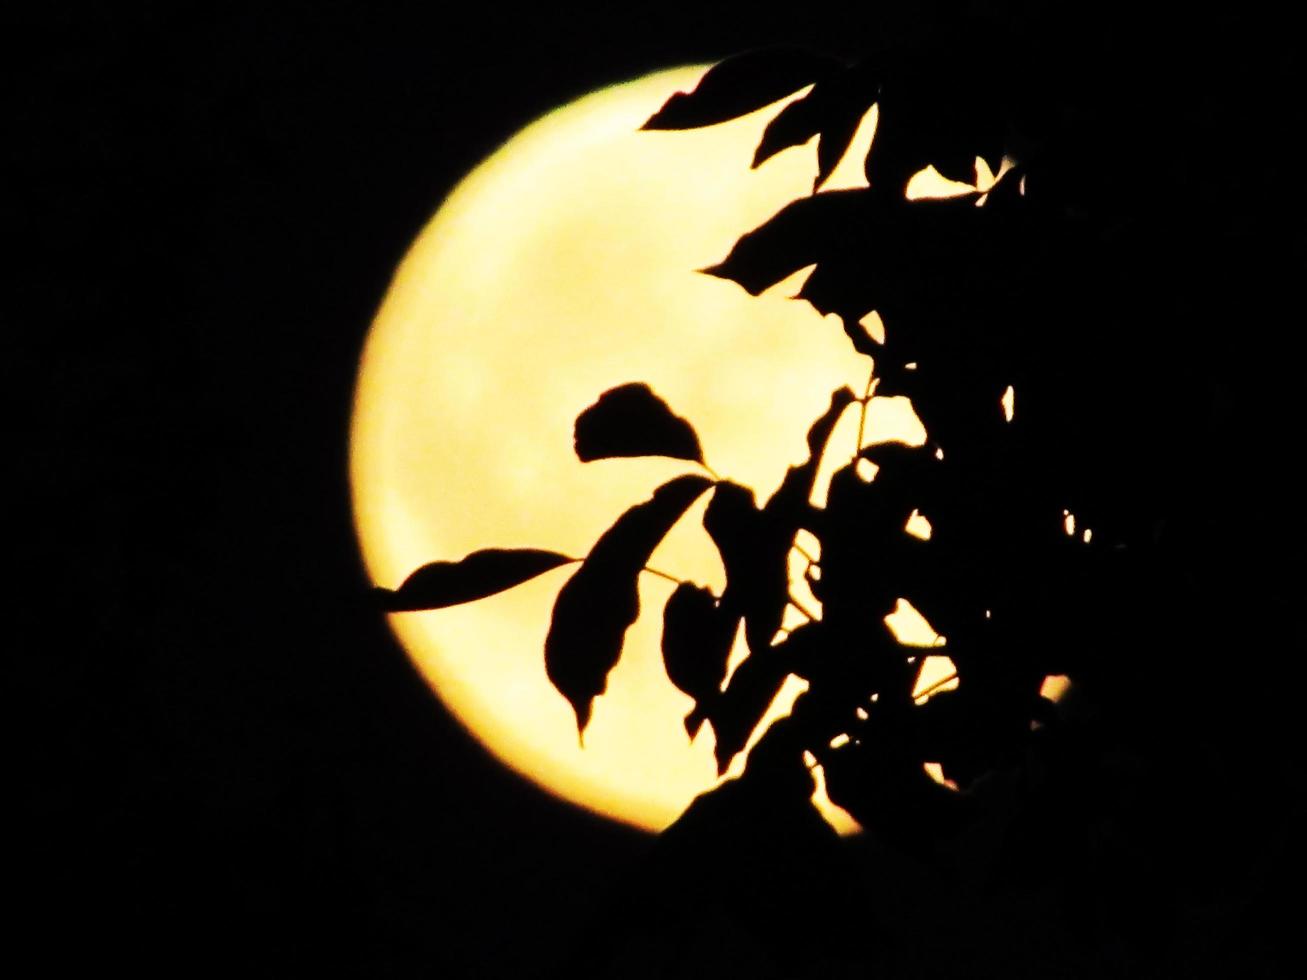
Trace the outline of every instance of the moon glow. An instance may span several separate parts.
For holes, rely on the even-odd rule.
[[[747,165],[771,108],[724,125],[688,132],[639,132],[639,127],[673,92],[692,89],[706,68],[670,70],[604,89],[548,114],[510,139],[450,193],[400,264],[369,333],[361,363],[351,434],[350,468],[355,518],[367,571],[375,584],[394,587],[420,565],[490,547],[537,547],[582,556],[619,514],[692,465],[662,458],[578,462],[572,450],[572,422],[604,389],[643,380],[697,428],[710,466],[766,499],[790,465],[806,458],[805,431],[841,384],[861,392],[868,383],[869,362],[854,352],[839,327],[792,297],[798,282],[783,283],[757,299],[729,283],[694,273],[720,260],[738,237],[813,187],[814,147],[787,151],[754,172]],[[445,705],[502,762],[563,799],[645,829],[660,830],[718,780],[709,733],[688,742],[681,721],[693,703],[665,677],[658,644],[662,607],[674,586],[650,574],[640,581],[641,611],[581,745],[571,708],[546,678],[542,650],[554,597],[572,569],[563,568],[489,599],[437,611],[391,615],[392,628],[409,657]],[[650,566],[721,591],[724,573],[702,526],[702,499],[654,554]],[[921,444],[926,436],[905,399],[876,398],[869,413],[868,441],[895,439]],[[871,112],[828,187],[865,186],[860,166],[875,128]],[[836,428],[826,472],[854,457],[857,423],[851,411]],[[903,609],[901,640],[922,647],[938,642],[927,622]],[[792,677],[771,710],[783,715],[804,685]],[[829,819],[848,830],[843,812],[817,799]],[[947,657],[929,656],[945,663],[924,685],[947,675]]]

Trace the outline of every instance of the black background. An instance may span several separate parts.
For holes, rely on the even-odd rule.
[[[651,841],[646,835],[589,817],[509,775],[455,724],[416,677],[376,611],[367,605],[346,487],[346,436],[358,352],[394,265],[445,194],[466,171],[535,116],[599,86],[770,41],[806,36],[829,48],[863,17],[840,13],[818,26],[753,11],[745,24],[725,10],[615,8],[604,13],[539,5],[525,14],[412,5],[285,3],[184,9],[165,4],[11,17],[5,33],[13,106],[6,154],[16,167],[23,263],[6,290],[20,312],[7,331],[9,391],[17,394],[23,507],[14,515],[27,589],[15,612],[30,629],[15,647],[24,683],[16,693],[25,779],[22,800],[36,831],[22,837],[24,930],[50,964],[131,964],[147,972],[239,969],[243,975],[537,975],[569,959],[590,916]]]
[[[453,722],[416,676],[364,594],[346,487],[346,437],[358,352],[394,265],[453,183],[517,129],[554,106],[605,84],[775,41],[800,41],[851,54],[878,22],[873,9],[838,6],[811,18],[747,8],[613,7],[602,13],[540,5],[523,14],[401,4],[275,4],[268,7],[119,5],[107,11],[8,15],[6,145],[22,263],[10,268],[5,366],[18,440],[20,504],[11,511],[11,555],[25,588],[14,601],[19,813],[32,819],[15,839],[22,932],[51,976],[70,966],[125,966],[143,974],[539,976],[584,957],[587,928],[650,849],[651,837],[586,816],[507,773]]]

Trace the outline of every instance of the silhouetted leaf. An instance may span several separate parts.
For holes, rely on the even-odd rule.
[[[934,782],[924,770],[921,759],[905,747],[893,728],[886,727],[864,737],[860,743],[851,742],[833,750],[824,749],[817,753],[824,770],[827,793],[832,801],[846,810],[863,826],[896,845],[925,856],[939,836],[957,831],[971,816],[971,800]]]
[[[814,489],[820,462],[831,434],[843,413],[857,399],[849,388],[843,387],[832,392],[829,407],[810,427],[806,437],[809,457],[803,464],[789,468],[780,486],[763,508],[770,520],[788,529],[791,536],[802,524],[801,515],[808,507],[808,502]]]
[[[810,93],[807,97],[793,101],[785,106],[767,126],[757,147],[751,166],[756,169],[773,156],[785,149],[803,145],[820,132],[821,118]]]
[[[809,800],[816,787],[815,779],[805,763],[803,756],[807,734],[800,723],[791,715],[774,720],[761,735],[750,751],[746,763],[745,779],[755,783],[763,781],[784,792],[793,800]]]
[[[729,481],[723,481],[715,489],[704,515],[703,524],[720,555],[726,574],[726,587],[720,603],[733,616],[745,616],[753,606],[750,598],[762,591],[761,582],[769,577],[775,577],[776,570],[768,565],[766,554],[764,522],[752,490]]]
[[[720,774],[725,772],[734,756],[744,748],[751,734],[778,693],[790,671],[782,644],[754,651],[735,669],[725,690],[713,706],[709,717],[715,736],[714,752]]]
[[[833,392],[830,406],[808,431],[809,460],[789,469],[780,487],[763,508],[758,508],[751,490],[725,480],[718,485],[704,515],[704,526],[719,551],[726,573],[727,584],[720,605],[732,615],[744,616],[747,642],[752,653],[766,648],[779,628],[789,599],[789,584],[786,560],[797,531],[810,522],[809,501],[822,451],[840,415],[855,399],[847,387]]]
[[[723,262],[700,271],[733,281],[755,296],[805,267],[816,266],[797,295],[823,314],[833,312],[852,321],[875,309],[890,323],[907,311],[919,320],[975,320],[977,312],[993,308],[994,320],[1002,307],[1010,305],[1016,259],[1013,246],[1022,242],[1025,255],[1033,256],[1035,229],[1015,220],[1009,211],[975,207],[975,193],[954,198],[910,201],[862,189],[821,192],[787,205],[763,224],[739,238]],[[1021,279],[1028,282],[1034,274],[1026,269]]]
[[[976,155],[994,161],[1003,155],[1008,126],[994,92],[976,80],[992,76],[997,59],[970,31],[952,30],[902,58],[884,80],[876,138],[864,167],[870,185],[878,191],[898,197],[912,175],[931,164],[948,179],[971,183]]]
[[[776,47],[749,52],[726,59],[708,70],[692,93],[676,93],[641,127],[646,130],[672,130],[702,127],[730,120],[767,106],[842,67],[839,59],[794,47]]]
[[[589,722],[593,699],[605,690],[608,675],[620,657],[625,632],[639,614],[638,577],[655,548],[685,511],[712,483],[705,477],[682,476],[656,489],[651,499],[628,509],[597,542],[577,572],[565,583],[557,599],[545,645],[545,664],[548,677],[574,708],[580,733]]]
[[[722,694],[715,701],[708,715],[715,734],[715,755],[720,773],[724,773],[737,753],[741,751],[790,674],[803,675],[808,665],[821,656],[823,641],[821,623],[809,623],[795,629],[778,644],[753,651],[735,670]]]
[[[762,225],[742,236],[720,264],[701,270],[708,274],[737,282],[752,295],[757,295],[800,269],[818,262],[850,243],[850,226],[864,221],[859,204],[866,199],[866,190],[823,192],[788,204]]]
[[[665,606],[662,647],[665,668],[669,678],[682,691],[697,700],[695,708],[685,719],[686,732],[693,738],[705,718],[707,707],[719,694],[739,619],[722,608],[708,590],[683,582],[673,593]]]
[[[728,482],[718,485],[704,517],[704,526],[721,555],[727,582],[721,601],[722,608],[730,615],[744,617],[746,640],[752,652],[765,648],[780,626],[788,598],[788,579],[786,559],[793,537],[793,528],[788,533],[757,508],[751,491]]]
[[[393,612],[438,609],[483,598],[508,589],[559,566],[578,560],[552,551],[532,549],[487,549],[472,553],[458,562],[437,561],[423,566],[408,576],[398,589],[392,590],[381,588],[375,590],[385,610]]]
[[[768,125],[756,150],[752,165],[756,168],[778,152],[791,147],[803,145],[815,136],[820,136],[818,148],[818,174],[814,182],[814,190],[820,187],[831,174],[848,148],[862,119],[876,98],[876,86],[874,78],[864,66],[861,70],[846,71],[818,83],[808,95],[787,105]]]
[[[661,456],[703,462],[701,447],[693,427],[684,419],[676,415],[645,383],[630,383],[605,391],[596,402],[581,413],[576,420],[574,432],[575,451],[581,461],[620,457]]]

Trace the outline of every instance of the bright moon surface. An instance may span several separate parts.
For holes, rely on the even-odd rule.
[[[693,272],[721,260],[737,238],[810,189],[816,167],[814,145],[787,151],[754,172],[747,169],[754,147],[775,107],[720,126],[685,132],[639,132],[639,127],[673,92],[691,90],[706,68],[670,70],[599,91],[548,114],[513,137],[451,192],[401,263],[368,336],[358,382],[349,456],[356,522],[371,581],[393,589],[418,566],[490,547],[544,547],[580,557],[622,512],[694,465],[660,458],[578,462],[572,448],[574,418],[604,390],[633,380],[646,382],[697,429],[709,464],[723,476],[754,487],[761,501],[777,487],[787,467],[806,458],[805,432],[841,384],[863,393],[869,362],[855,353],[834,318],[827,323],[804,302],[790,300],[803,274],[755,299],[737,285]],[[572,709],[546,678],[542,651],[554,597],[575,566],[566,566],[497,596],[439,611],[393,614],[389,620],[403,647],[443,702],[502,762],[562,798],[650,831],[665,828],[699,794],[718,783],[708,726],[690,743],[681,722],[693,703],[667,680],[659,651],[662,607],[674,586],[651,574],[640,580],[641,612],[580,745]],[[672,531],[650,566],[722,590],[724,573],[701,523],[706,495]],[[865,441],[896,439],[921,444],[926,437],[905,399],[873,399]],[[873,112],[827,187],[865,186],[861,163],[872,138]],[[827,473],[853,458],[857,430],[855,405],[836,428]],[[923,648],[938,642],[925,619],[904,614],[901,637]],[[792,676],[770,713],[783,716],[805,684]],[[854,825],[819,793],[813,803],[842,831]]]

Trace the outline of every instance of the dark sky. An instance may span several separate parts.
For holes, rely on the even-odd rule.
[[[10,325],[7,366],[19,413],[24,509],[14,517],[31,598],[19,603],[24,805],[37,829],[21,847],[30,869],[30,927],[50,965],[118,963],[179,975],[238,967],[242,975],[532,976],[572,955],[585,923],[649,844],[647,836],[591,818],[508,775],[456,726],[416,677],[375,611],[366,604],[345,483],[347,421],[358,352],[395,262],[456,180],[518,128],[559,103],[608,83],[787,36],[780,19],[737,25],[721,12],[613,10],[599,15],[536,4],[528,14],[450,12],[443,4],[278,4],[178,10],[167,3],[5,16],[16,133],[3,152],[16,167],[24,266],[5,291],[21,312]]]
[[[21,506],[11,511],[17,573],[32,586],[15,602],[20,808],[33,822],[14,843],[22,864],[22,927],[52,976],[72,968],[119,964],[140,975],[511,977],[546,975],[585,954],[588,923],[606,909],[648,853],[652,838],[584,815],[503,771],[439,708],[366,600],[345,482],[347,425],[358,352],[394,265],[453,183],[508,136],[548,109],[605,83],[770,42],[804,40],[840,52],[857,46],[873,17],[856,4],[825,11],[821,22],[721,9],[612,7],[600,15],[536,4],[528,14],[449,12],[440,4],[280,4],[175,11],[173,4],[113,5],[112,12],[5,15],[10,108],[5,146],[24,261],[7,286],[6,370],[19,431]]]

